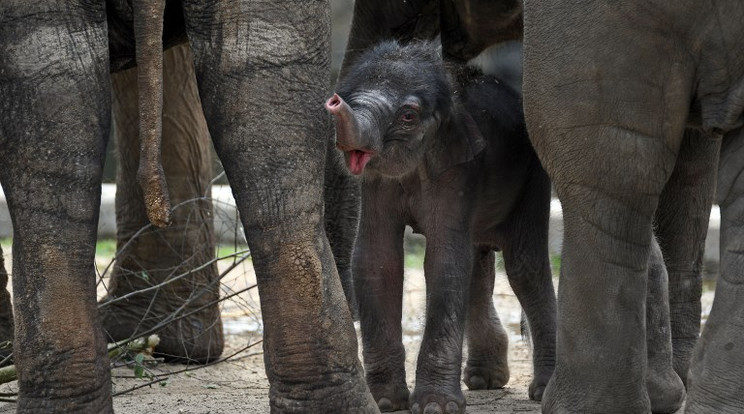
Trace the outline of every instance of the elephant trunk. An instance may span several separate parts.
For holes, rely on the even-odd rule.
[[[133,6],[136,49],[136,57],[138,68],[139,113],[140,161],[137,177],[142,190],[148,218],[151,223],[159,227],[167,227],[171,221],[171,205],[161,160],[162,110],[163,100],[162,81],[163,65],[163,51],[162,40],[165,0],[135,0]]]
[[[344,152],[348,169],[352,174],[357,175],[362,173],[366,165],[376,152],[362,143],[360,137],[359,126],[355,117],[353,110],[338,94],[334,94],[325,104],[327,111],[334,116],[336,131],[336,145],[338,149]]]

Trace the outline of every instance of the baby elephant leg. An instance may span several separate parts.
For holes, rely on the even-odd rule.
[[[427,234],[425,269],[427,300],[427,311],[424,335],[419,353],[416,374],[416,385],[409,402],[412,414],[432,413],[461,414],[465,413],[465,399],[461,387],[462,350],[473,256],[469,247],[470,237],[469,233],[452,231],[441,234]]]
[[[509,370],[507,361],[508,341],[508,336],[501,323],[493,304],[493,296],[495,273],[494,265],[495,253],[489,249],[478,251],[475,256],[471,284],[466,333],[468,349],[468,357],[466,366],[463,372],[463,380],[470,390],[501,388],[509,381]]]
[[[533,379],[528,390],[530,399],[541,401],[546,386],[554,371],[556,358],[556,298],[552,280],[549,256],[547,245],[550,197],[550,183],[545,173],[537,170],[525,185],[529,190],[514,209],[512,218],[504,227],[502,247],[505,267],[509,282],[527,317],[533,344]]]
[[[648,267],[649,280],[648,285],[646,315],[648,368],[646,374],[646,379],[648,394],[651,401],[651,405],[653,413],[669,413],[676,412],[681,405],[685,397],[684,384],[673,368],[672,343],[670,319],[668,284],[668,276],[661,250],[657,242],[653,238]]]

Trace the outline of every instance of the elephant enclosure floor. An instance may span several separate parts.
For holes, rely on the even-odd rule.
[[[190,413],[269,413],[268,400],[269,385],[265,375],[261,342],[261,323],[257,289],[251,289],[222,303],[223,324],[226,334],[226,347],[223,356],[237,354],[226,361],[205,367],[170,364],[160,364],[149,368],[151,374],[158,376],[171,373],[163,384],[146,385],[150,380],[134,378],[132,368],[122,367],[113,370],[113,393],[125,391],[137,386],[142,387],[113,398],[116,413]],[[532,378],[530,346],[519,334],[520,307],[509,286],[505,274],[497,274],[494,301],[498,313],[510,336],[509,360],[511,379],[505,388],[491,391],[465,391],[468,414],[517,413],[540,413],[539,403],[528,400],[527,387]],[[407,368],[409,387],[413,390],[416,358],[423,331],[423,310],[425,295],[423,272],[420,268],[407,268],[404,295],[403,333],[407,354]],[[255,278],[250,262],[245,262],[229,273],[223,280],[223,296],[255,284]],[[15,403],[0,403],[0,413],[15,413]],[[0,393],[17,392],[16,382],[0,386]],[[704,296],[703,308],[709,310],[711,293]],[[220,263],[220,267],[226,268],[230,263]]]
[[[231,360],[191,372],[173,375],[166,386],[153,385],[113,398],[116,413],[182,413],[186,414],[227,413],[269,413],[268,402],[269,386],[265,376],[261,345],[258,344]],[[499,274],[494,295],[495,305],[510,336],[509,360],[511,372],[511,379],[507,387],[498,390],[473,392],[465,391],[468,414],[505,413],[540,413],[539,404],[528,399],[527,388],[531,378],[531,357],[528,345],[519,335],[519,321],[521,311],[504,275]],[[410,389],[414,384],[415,364],[423,329],[423,307],[425,295],[423,273],[420,269],[408,268],[406,275],[403,323],[404,341],[407,351],[407,370]],[[260,340],[260,319],[256,320],[259,307],[255,306],[255,314],[241,315],[246,303],[257,304],[257,295],[254,288],[239,309],[228,302],[225,306],[223,312],[227,334],[225,356]],[[129,388],[140,380],[115,378],[115,391]],[[187,367],[173,364],[157,367],[155,371],[177,371]],[[238,278],[243,283],[253,283],[250,277]],[[131,375],[131,370],[120,368],[124,375]],[[228,289],[237,289],[241,286],[233,285]]]

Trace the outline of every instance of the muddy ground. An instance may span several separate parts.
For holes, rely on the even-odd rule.
[[[226,348],[223,355],[235,355],[222,362],[205,367],[170,364],[158,364],[148,368],[148,374],[162,382],[148,385],[151,379],[134,378],[132,367],[116,367],[113,372],[113,392],[122,394],[114,396],[114,410],[121,414],[162,413],[205,414],[210,413],[269,413],[268,400],[268,382],[265,375],[262,350],[260,313],[256,288],[223,303],[223,322],[226,333]],[[540,404],[527,399],[527,388],[531,378],[531,356],[528,344],[521,336],[519,330],[520,308],[503,273],[498,273],[494,297],[495,306],[510,336],[509,362],[511,373],[510,382],[502,389],[487,391],[467,391],[464,385],[468,414],[521,413],[540,413]],[[424,279],[422,269],[409,266],[406,270],[403,325],[404,341],[407,352],[407,369],[409,386],[413,389],[416,357],[423,330]],[[246,262],[224,279],[223,292],[227,294],[256,283],[250,262]],[[15,413],[15,403],[0,403],[0,413]],[[0,393],[14,393],[17,389],[16,383],[0,385]],[[709,309],[711,294],[706,292],[704,299],[704,309]]]

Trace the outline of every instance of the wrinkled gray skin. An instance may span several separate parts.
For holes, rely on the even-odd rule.
[[[211,202],[204,200],[186,203],[173,211],[173,221],[169,227],[162,229],[151,227],[141,232],[148,223],[141,190],[135,179],[139,156],[139,142],[137,138],[137,99],[136,68],[112,74],[114,119],[117,124],[114,137],[117,141],[117,248],[119,252],[107,295],[101,302],[127,295],[128,299],[101,305],[102,319],[108,342],[114,342],[144,334],[153,328],[161,337],[156,353],[166,359],[205,362],[220,356],[223,345],[222,328],[217,301],[219,297],[218,272],[215,264],[208,265],[215,252]],[[171,200],[177,204],[200,197],[208,197],[212,175],[209,137],[196,90],[191,54],[186,43],[169,49],[164,55],[164,119],[163,140],[167,149],[162,159],[169,186]],[[13,322],[8,292],[0,293],[0,342],[13,338]],[[185,273],[189,275],[156,290],[132,295],[136,291],[148,288]],[[0,275],[0,285],[7,285],[7,276],[2,268]],[[190,314],[172,323],[170,317]]]
[[[426,325],[416,372],[416,387],[410,399],[412,413],[426,412],[464,413],[465,401],[460,386],[463,337],[468,337],[468,357],[463,379],[470,389],[502,388],[510,379],[507,361],[508,337],[493,306],[494,250],[502,250],[508,278],[528,317],[534,340],[534,378],[530,387],[530,397],[539,399],[552,373],[555,359],[555,301],[547,245],[551,185],[529,143],[518,94],[494,78],[457,64],[450,80],[434,43],[416,43],[403,48],[393,41],[380,45],[361,56],[337,85],[337,93],[325,105],[335,117],[338,148],[344,151],[350,171],[362,175],[362,216],[352,265],[360,314],[367,382],[382,412],[408,408],[409,398],[404,366],[405,352],[401,336],[401,302],[404,260],[403,237],[406,224],[427,237],[425,272],[427,287]]]
[[[188,33],[204,112],[216,150],[221,158],[236,199],[256,269],[264,319],[264,342],[272,412],[378,412],[367,388],[356,353],[356,339],[323,226],[323,175],[329,125],[321,107],[329,79],[329,11],[327,2],[208,3],[186,1],[174,14],[183,16],[183,26],[166,15],[166,40]],[[110,125],[110,70],[125,67],[133,56],[127,22],[131,22],[131,11],[125,1],[110,0],[108,4],[52,0],[37,2],[5,1],[0,6],[0,155],[3,165],[0,176],[16,231],[14,241],[15,352],[19,377],[19,412],[111,412],[111,392],[106,343],[96,306],[93,262],[103,156]],[[114,15],[107,25],[105,7]],[[120,37],[109,43],[109,33]]]
[[[172,47],[164,52],[163,117],[163,164],[172,203],[178,207],[172,213],[172,224],[164,229],[153,227],[141,231],[149,222],[145,211],[142,192],[135,178],[139,159],[137,91],[137,68],[132,68],[112,74],[114,120],[118,162],[116,207],[117,221],[117,259],[107,297],[101,300],[103,324],[110,341],[120,341],[155,329],[162,338],[155,352],[169,360],[206,362],[220,356],[223,346],[222,326],[219,313],[219,283],[216,263],[208,264],[214,258],[215,242],[211,203],[203,198],[211,195],[212,166],[210,154],[211,143],[198,94],[191,53],[186,43]],[[355,309],[351,281],[350,262],[358,214],[348,202],[359,196],[348,189],[349,176],[335,148],[331,146],[333,159],[326,164],[326,228],[347,299]],[[189,274],[159,289],[133,294],[186,273]],[[126,300],[105,304],[109,300],[127,296]],[[185,316],[171,323],[171,318]]]
[[[649,255],[652,250],[652,228],[656,230],[668,271],[675,370],[687,382],[687,413],[743,412],[744,339],[740,328],[744,323],[742,248],[741,156],[744,97],[744,4],[736,0],[713,2],[574,3],[526,0],[525,5],[524,99],[530,137],[542,162],[555,185],[563,206],[565,232],[558,302],[557,367],[543,398],[544,413],[603,412],[645,413],[654,407],[642,379],[649,372],[643,319]],[[722,210],[721,270],[714,307],[690,362],[699,327],[701,282],[700,266],[709,212],[721,153],[718,196]]]
[[[161,339],[156,351],[167,359],[204,362],[219,357],[224,344],[219,305],[219,283],[216,263],[210,263],[215,254],[215,241],[211,203],[203,197],[210,197],[212,174],[210,139],[199,99],[190,50],[185,42],[164,52],[163,95],[163,151],[162,162],[172,203],[179,206],[172,213],[172,224],[163,230],[152,226],[142,231],[149,223],[146,213],[141,189],[136,180],[136,172],[139,164],[137,67],[112,74],[114,123],[117,154],[117,187],[116,202],[118,254],[107,295],[101,302],[102,321],[110,342],[123,340],[155,328]],[[132,294],[185,274],[189,274],[161,288],[143,293]],[[169,324],[170,317],[190,315]],[[126,295],[127,299],[106,303]],[[159,324],[168,324],[158,330]]]

